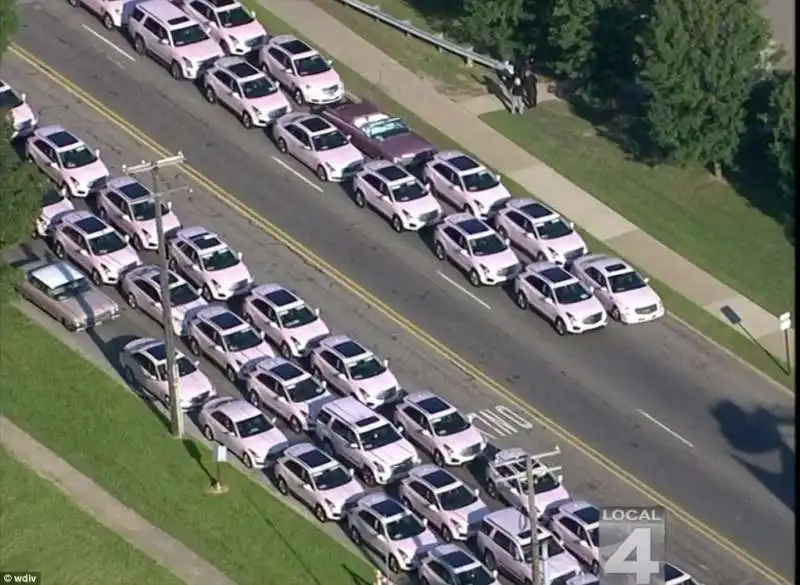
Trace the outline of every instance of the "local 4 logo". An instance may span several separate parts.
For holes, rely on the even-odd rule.
[[[664,584],[663,573],[664,549],[664,509],[659,507],[617,507],[602,509],[598,531],[602,573],[605,578],[603,582],[612,585],[660,585]]]

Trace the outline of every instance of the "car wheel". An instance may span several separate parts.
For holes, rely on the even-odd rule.
[[[210,85],[206,85],[204,91],[204,96],[207,102],[211,104],[215,104],[217,102],[217,98],[216,94],[214,90]]]
[[[283,138],[278,138],[277,141],[277,147],[280,153],[287,154],[288,150],[286,142]]]
[[[66,255],[64,247],[59,243],[57,243],[55,247],[55,253],[58,258],[62,260],[66,258]]]
[[[93,269],[91,273],[91,279],[93,283],[97,286],[102,286],[103,282],[100,274],[98,270],[97,269]]]
[[[168,269],[173,271],[177,271],[177,261],[173,258],[169,258],[168,261]]]
[[[613,306],[610,312],[610,316],[614,321],[621,322],[621,314],[619,309],[617,306]]]
[[[289,346],[286,342],[285,342],[280,345],[279,350],[281,356],[288,360],[292,358],[293,356],[292,352]]]
[[[396,233],[401,233],[405,230],[401,219],[398,215],[394,215],[391,221],[391,225],[393,229]]]
[[[298,106],[302,106],[305,104],[305,100],[304,96],[302,92],[298,87],[294,92],[293,94],[293,98],[295,102]]]
[[[141,239],[138,235],[135,235],[132,239],[132,245],[134,249],[140,252],[144,249],[144,246]]]
[[[146,52],[146,47],[142,37],[139,35],[137,35],[134,40],[134,48],[137,53],[143,56]]]
[[[492,553],[488,550],[486,550],[483,556],[483,563],[486,568],[491,572],[496,569],[496,562],[494,557]]]
[[[326,171],[322,165],[319,165],[316,169],[315,173],[317,177],[320,181],[327,182],[328,180],[328,176]]]
[[[445,465],[444,457],[440,450],[438,450],[433,453],[433,461],[436,466],[440,467],[444,467]]]
[[[215,442],[215,437],[213,431],[209,425],[206,425],[203,429],[202,433],[205,438],[206,439],[211,442]]]
[[[355,527],[351,527],[350,532],[350,537],[352,541],[356,546],[360,546],[362,542],[361,536],[357,529]]]
[[[236,384],[238,380],[238,377],[236,373],[231,366],[227,366],[225,371],[226,377],[231,383]]]
[[[561,318],[557,318],[553,324],[554,329],[558,335],[563,336],[567,333],[565,322]]]
[[[322,506],[318,504],[314,509],[314,515],[317,519],[319,521],[323,523],[327,522],[329,519],[325,510]]]
[[[192,354],[196,356],[200,356],[201,355],[201,351],[200,347],[198,343],[195,338],[190,338],[189,341],[189,348]]]
[[[397,574],[401,572],[401,567],[400,569],[399,563],[394,555],[389,555],[387,564],[388,568],[391,573]]]
[[[599,573],[600,568],[599,563],[595,560],[593,560],[591,564],[590,570],[594,575],[598,575]]]
[[[313,377],[320,381],[325,380],[323,379],[321,370],[316,366],[312,366],[311,373]]]
[[[335,452],[332,445],[330,441],[326,439],[326,440],[323,441],[322,446],[323,451],[332,458],[335,458]]]
[[[255,391],[250,391],[248,395],[248,400],[251,404],[257,408],[261,408],[261,401],[258,395]]]
[[[516,297],[516,305],[522,310],[528,310],[528,301],[526,295],[522,291],[518,291]]]
[[[251,129],[253,126],[253,122],[252,118],[248,112],[243,112],[240,118],[240,122],[245,129]]]
[[[480,277],[478,273],[475,269],[472,269],[469,274],[469,280],[470,284],[474,287],[479,287],[481,286],[481,282]]]
[[[283,477],[278,476],[276,480],[276,487],[279,492],[280,493],[285,496],[289,495],[288,485]]]
[[[183,80],[183,72],[180,65],[177,61],[173,61],[170,66],[169,70],[171,75],[175,80],[179,81]]]
[[[360,474],[362,479],[364,483],[367,487],[374,487],[377,483],[376,479],[373,472],[369,467],[366,466],[361,469]]]
[[[135,384],[136,380],[135,375],[133,371],[128,365],[123,368],[123,377],[126,382],[130,386],[135,389]]]
[[[435,255],[439,260],[444,261],[446,258],[446,253],[444,247],[441,243],[437,242],[436,242],[434,251]]]
[[[500,226],[497,230],[498,235],[503,239],[508,239],[508,233],[506,229]]]
[[[539,252],[535,255],[534,259],[537,261],[545,261],[546,259],[546,257],[544,253],[543,252]]]
[[[248,469],[252,469],[253,467],[253,462],[251,457],[248,453],[244,452],[242,456],[242,462],[244,466]]]
[[[289,426],[292,431],[296,434],[301,434],[303,430],[303,426],[300,420],[296,417],[292,417],[289,422]]]
[[[441,530],[441,535],[444,542],[449,543],[453,542],[453,536],[451,531],[448,526],[444,525],[442,525]]]
[[[487,483],[486,490],[488,495],[492,498],[497,499],[498,495],[497,488],[494,482],[492,481],[488,481]]]
[[[402,497],[401,500],[401,504],[409,510],[412,510],[410,500],[406,497]]]
[[[112,18],[110,14],[106,13],[103,18],[102,22],[105,28],[110,31],[115,29],[116,28]]]
[[[138,303],[136,298],[134,294],[133,293],[129,293],[126,297],[126,301],[129,306],[133,309],[135,309],[138,307]]]
[[[364,208],[366,204],[365,197],[362,191],[359,189],[355,191],[354,198],[354,202],[359,208]]]
[[[208,285],[204,285],[201,292],[202,296],[206,301],[210,303],[214,301],[213,296]]]

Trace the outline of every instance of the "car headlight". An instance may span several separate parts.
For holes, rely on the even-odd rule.
[[[184,64],[187,68],[193,68],[193,62],[187,58],[183,58],[182,60]]]
[[[484,264],[480,264],[479,266],[482,271],[486,274],[487,274],[490,272],[489,268],[485,265]]]
[[[100,264],[102,265],[100,266],[101,270],[110,275],[112,273],[111,268],[104,264]]]
[[[547,249],[549,253],[555,257],[559,256],[560,255],[559,252],[552,248],[548,247]]]
[[[565,313],[566,317],[568,318],[570,322],[575,323],[576,321],[575,317],[571,314],[569,313]]]
[[[152,236],[148,230],[146,229],[142,229],[142,233],[145,238],[150,239]]]
[[[375,462],[374,465],[375,469],[380,473],[384,473],[386,472],[386,468],[379,462]]]
[[[485,207],[481,201],[477,200],[475,200],[475,206],[479,209],[484,209]]]
[[[69,176],[70,180],[74,185],[79,186],[80,184],[80,183],[75,177]]]
[[[216,280],[212,279],[211,282],[213,287],[214,286],[217,290],[221,289],[221,285]]]
[[[337,507],[335,503],[329,499],[325,498],[324,501],[324,502],[328,507],[332,509],[336,509]]]
[[[401,549],[399,551],[398,549],[398,554],[404,561],[408,561],[410,557],[407,552]]]
[[[229,36],[228,39],[231,44],[236,46],[240,46],[242,44],[240,40],[237,38],[233,36]]]
[[[450,454],[451,454],[454,452],[452,448],[448,445],[444,445],[443,447],[446,452]]]
[[[324,162],[324,166],[330,171],[334,171],[336,170],[335,167],[328,162]]]

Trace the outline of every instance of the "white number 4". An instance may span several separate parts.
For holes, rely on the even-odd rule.
[[[603,566],[603,572],[607,575],[636,575],[636,585],[649,585],[653,582],[652,578],[660,573],[660,563],[652,559],[651,528],[640,527],[632,530],[623,542],[619,544],[606,560]]]

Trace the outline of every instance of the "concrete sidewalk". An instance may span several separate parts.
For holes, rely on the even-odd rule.
[[[233,581],[181,543],[150,523],[117,500],[103,489],[4,417],[0,415],[0,442],[10,455],[55,485],[79,507],[103,525],[123,538],[134,547],[150,557],[189,585],[237,585]]]
[[[263,6],[333,57],[383,90],[400,104],[476,155],[490,167],[505,175],[579,225],[587,232],[631,261],[645,272],[662,281],[724,322],[720,309],[727,305],[741,317],[743,328],[763,346],[777,356],[784,355],[783,337],[776,317],[657,241],[630,222],[554,171],[480,120],[474,113],[437,92],[433,85],[403,67],[389,56],[367,42],[308,0],[259,0]]]

